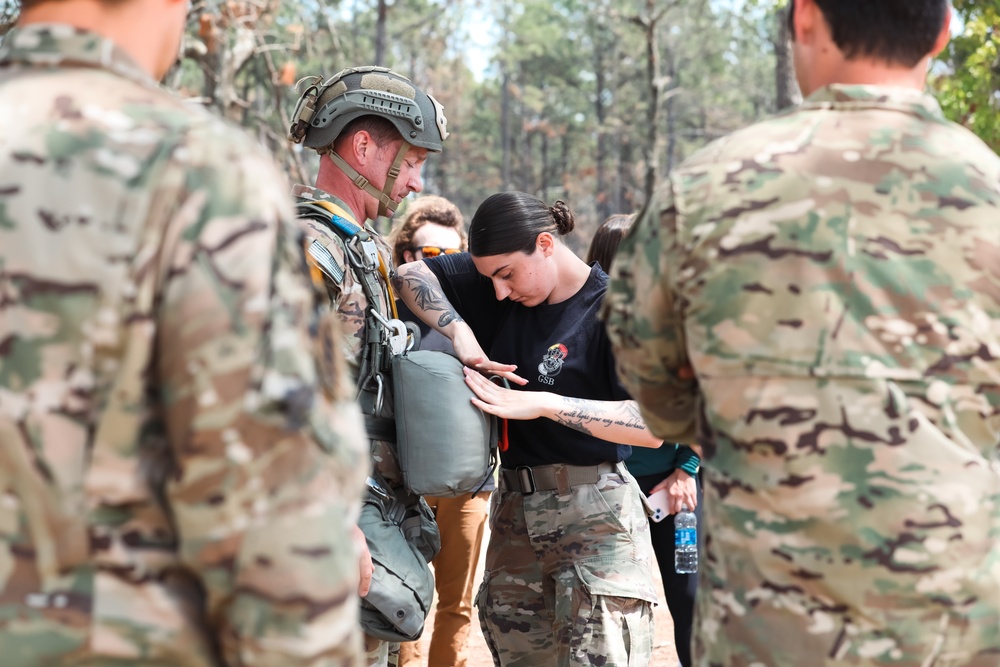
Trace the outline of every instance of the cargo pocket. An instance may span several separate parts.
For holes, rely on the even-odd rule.
[[[587,636],[580,638],[581,644],[571,648],[580,662],[590,655],[602,655],[608,659],[608,664],[635,666],[646,666],[651,658],[653,645],[653,620],[652,607],[656,602],[656,595],[649,567],[631,559],[600,557],[580,560],[574,564],[577,585],[585,590],[573,593],[574,603],[568,617],[583,623]],[[567,618],[565,611],[560,617]]]
[[[489,571],[484,571],[483,575],[483,579],[477,592],[474,603],[478,611],[481,628],[484,638],[493,658],[495,667],[501,667],[495,635],[495,628],[489,617],[488,584],[492,576]]]
[[[630,558],[599,557],[580,560],[574,563],[575,572],[581,583],[592,596],[624,597],[643,600],[655,605],[657,599],[651,571],[647,565]]]

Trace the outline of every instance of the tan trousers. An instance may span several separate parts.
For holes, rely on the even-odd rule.
[[[437,603],[433,628],[427,627],[424,632],[432,632],[427,664],[431,667],[467,667],[467,641],[471,630],[473,585],[482,546],[490,496],[488,492],[479,492],[475,498],[468,494],[453,498],[424,497],[435,513],[441,536],[441,550],[432,562],[435,572]],[[422,663],[419,641],[400,645],[400,667],[421,667]]]

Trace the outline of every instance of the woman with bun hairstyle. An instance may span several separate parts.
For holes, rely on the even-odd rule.
[[[452,340],[479,408],[506,420],[498,488],[492,495],[486,569],[477,602],[483,632],[497,666],[553,665],[559,667],[648,665],[652,651],[652,606],[655,596],[651,564],[652,552],[644,498],[622,462],[634,446],[657,447],[662,443],[647,430],[636,406],[617,379],[613,355],[598,313],[608,278],[598,265],[587,265],[560,239],[574,229],[574,216],[563,201],[549,205],[523,192],[505,192],[490,196],[480,205],[470,224],[468,253],[439,256],[399,267],[396,291],[416,315]],[[500,377],[512,383],[509,390],[490,380]]]

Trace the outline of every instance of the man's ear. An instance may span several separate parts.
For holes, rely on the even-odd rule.
[[[952,18],[952,11],[951,4],[948,3],[942,27],[932,49],[928,55],[932,57],[937,56],[946,46],[950,38],[950,29]]]
[[[416,261],[415,255],[412,251],[407,249],[403,251],[402,256],[404,263],[410,263]]]
[[[821,11],[813,0],[791,0],[794,4],[794,11],[792,29],[792,35],[793,41],[798,41],[807,44],[811,44],[813,40],[815,31],[817,27],[817,21],[822,19]]]
[[[372,154],[372,150],[375,145],[370,134],[364,130],[358,130],[353,136],[351,142],[351,148],[357,161],[361,165],[365,165]]]

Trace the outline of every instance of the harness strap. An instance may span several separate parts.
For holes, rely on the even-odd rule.
[[[390,196],[399,174],[402,163],[411,146],[405,139],[401,144],[393,163],[388,171],[386,181],[381,191],[376,188],[370,181],[356,170],[334,151],[330,150],[327,154],[335,165],[351,179],[355,186],[369,194],[379,201],[378,216],[386,216],[391,212],[395,212],[399,205]]]
[[[376,415],[380,412],[384,387],[382,376],[388,369],[388,358],[384,352],[387,345],[386,331],[380,320],[387,320],[381,304],[383,297],[395,313],[395,306],[385,263],[368,231],[348,220],[349,214],[333,202],[322,200],[302,202],[297,207],[308,216],[321,221],[332,229],[343,241],[345,256],[367,299],[369,312],[366,312],[361,364],[358,375],[358,395],[367,389],[376,392],[372,408]],[[386,279],[379,281],[377,274],[381,274]]]
[[[392,443],[396,443],[397,434],[395,420],[366,414],[364,420],[366,430],[370,439],[379,440]]]

